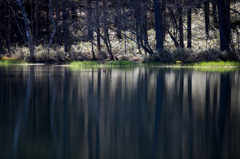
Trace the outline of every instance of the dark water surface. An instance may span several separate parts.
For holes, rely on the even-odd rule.
[[[16,66],[12,67],[0,67],[0,159],[7,159],[91,159],[191,159],[240,159],[240,72],[236,71],[228,73],[210,72],[204,72],[186,69],[163,69],[138,67],[125,69],[107,69],[106,73],[102,73],[100,69],[91,69],[73,70],[69,67],[53,66]]]

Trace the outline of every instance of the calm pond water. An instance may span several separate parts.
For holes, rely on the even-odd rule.
[[[188,69],[143,68],[144,67],[107,69],[105,74],[99,69],[85,68],[78,70],[73,70],[69,67],[53,66],[14,66],[12,67],[0,67],[0,159],[7,159],[78,159],[155,159],[240,159],[240,71],[226,72],[204,72]]]

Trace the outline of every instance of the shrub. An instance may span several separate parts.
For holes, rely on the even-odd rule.
[[[164,50],[162,49],[158,51],[153,53],[148,56],[147,55],[144,59],[144,62],[159,62],[157,61],[164,62],[168,62],[172,61],[172,59],[171,52],[168,50]]]

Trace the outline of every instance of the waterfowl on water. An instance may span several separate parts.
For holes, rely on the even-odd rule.
[[[100,72],[104,72],[105,74],[106,70],[105,69]]]

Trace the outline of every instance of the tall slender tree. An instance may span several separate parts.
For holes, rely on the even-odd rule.
[[[68,0],[62,0],[62,9],[63,15],[62,13],[63,21],[63,25],[64,41],[64,51],[67,52],[69,51],[68,40],[68,32],[69,34],[67,20],[68,11],[67,4]]]
[[[178,7],[179,21],[179,34],[180,44],[180,48],[184,48],[184,44],[183,33],[183,27],[182,12],[182,1],[180,0],[178,2]]]
[[[208,40],[209,36],[209,2],[204,2],[204,6],[205,20],[205,30],[207,38]]]
[[[2,17],[1,12],[2,14],[2,7],[0,2],[0,54],[1,54],[3,50],[2,49],[2,24],[1,26],[2,22]]]
[[[191,5],[191,0],[188,0],[188,5],[189,5],[187,17],[187,30],[188,28],[187,33],[188,40],[187,43],[187,48],[191,48],[192,47],[191,38],[192,35],[191,30],[191,10],[190,3]]]
[[[50,27],[49,13],[49,5],[48,5],[45,7],[46,11],[46,26],[47,38],[48,42],[50,39],[50,35],[49,37],[50,33],[50,29],[49,25]]]
[[[8,25],[8,21],[7,17],[10,16],[10,15],[11,14],[7,15],[7,11],[8,5],[7,4],[7,0],[4,0],[4,7],[5,21],[5,29],[6,43],[9,54],[10,52],[10,42],[9,31],[10,31],[8,26],[9,24]]]
[[[108,30],[107,25],[108,25],[107,22],[107,0],[103,0],[103,8],[104,6],[103,15],[103,23],[104,37],[104,41],[106,45],[109,55],[110,53],[111,59],[114,59],[112,52],[111,45],[109,38]]]
[[[11,38],[11,9],[10,11],[11,4],[11,0],[8,0],[8,30],[7,28],[8,32],[9,46],[8,44],[9,55],[11,56],[10,48]]]
[[[96,15],[95,14],[96,18],[96,26],[97,40],[97,46],[99,54],[101,51],[101,47],[100,34],[100,29],[99,14],[99,0],[96,0],[96,4],[95,7],[96,7],[95,11]]]
[[[166,0],[162,0],[162,6],[161,4],[162,10],[161,9],[162,12],[162,17],[165,17],[166,15]],[[163,28],[162,33],[163,31],[163,39],[165,39],[166,27],[166,23],[165,18],[162,18],[162,22]]]
[[[51,19],[53,26],[53,31],[50,38],[48,49],[48,55],[50,50],[50,49],[54,36],[56,32],[56,28],[55,23],[53,16],[52,4],[52,0],[49,0],[49,7]]]
[[[163,49],[163,40],[162,25],[162,19],[160,4],[159,0],[154,0],[154,5],[155,21],[156,37],[156,49],[158,50]]]
[[[39,25],[38,21],[39,9],[39,0],[35,0],[35,15],[34,19],[35,17],[34,23],[35,21],[35,45],[38,46],[38,39]]]
[[[25,30],[28,42],[29,52],[30,50],[30,56],[29,61],[35,61],[34,51],[34,47],[33,40],[30,27],[27,16],[26,10],[23,2],[21,1],[23,0],[17,0],[17,1],[22,12],[22,14],[24,22]]]
[[[139,0],[135,0],[134,8],[135,8],[134,14],[135,18],[135,25],[136,39],[137,43],[140,43],[140,39],[141,41],[140,36],[140,29],[139,27],[141,19],[140,18],[140,7]],[[140,45],[137,45],[138,47],[139,52],[141,52]]]
[[[148,44],[148,39],[147,24],[147,14],[148,4],[147,0],[143,0],[143,21],[142,28],[143,32],[142,30],[143,33],[144,45],[146,48]],[[145,55],[147,53],[145,49]]]
[[[220,40],[220,46],[222,51],[226,50],[230,50],[229,43],[228,43],[230,40],[230,34],[229,36],[230,32],[230,27],[228,26],[229,22],[227,11],[227,6],[225,2],[225,0],[217,0],[218,14],[219,24]]]
[[[56,2],[55,0],[56,13],[56,17],[57,31],[57,41],[58,45],[62,45],[62,37],[61,33],[60,18],[60,7],[59,6],[60,4],[58,0]]]
[[[72,0],[71,3],[71,14],[73,26],[74,29],[76,29],[77,13],[76,8],[74,0]]]
[[[212,14],[214,23],[218,23],[217,17],[217,13],[216,9],[217,11],[217,6],[215,1],[213,1],[212,4]]]
[[[87,9],[87,21],[88,35],[88,40],[91,40],[93,35],[92,24],[92,0],[86,0],[87,2],[87,7],[86,5]]]
[[[121,4],[120,0],[117,0],[117,5],[114,6],[116,6],[115,9],[116,10],[115,23],[117,29],[116,30],[116,36],[119,38],[117,39],[122,39],[121,30],[121,7],[120,2]]]

